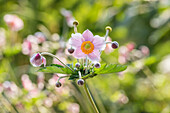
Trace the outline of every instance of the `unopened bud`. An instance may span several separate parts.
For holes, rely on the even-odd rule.
[[[119,43],[117,41],[113,41],[115,42],[112,42],[111,46],[114,50],[115,49],[119,47]]]
[[[75,66],[77,68],[81,67],[80,66],[80,63],[76,63]]]
[[[75,49],[71,48],[67,50],[69,51],[68,52],[71,54],[75,51],[73,50]]]
[[[61,87],[62,84],[59,82],[57,82],[56,85],[56,87],[59,87],[57,88]]]
[[[83,85],[84,84],[84,80],[83,79],[79,79],[77,82],[78,85]]]
[[[102,65],[98,62],[94,64],[95,68],[100,68],[101,66]]]

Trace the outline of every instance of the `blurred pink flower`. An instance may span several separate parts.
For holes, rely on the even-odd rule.
[[[120,94],[119,97],[118,102],[120,102],[122,104],[127,104],[129,101],[128,97],[126,95],[122,94]]]
[[[43,43],[46,39],[45,35],[41,32],[37,32],[33,35],[37,38],[38,43]]]
[[[43,63],[45,67],[46,65],[46,58],[42,56],[41,55],[40,53],[36,53],[30,58],[30,62],[34,67],[38,67],[42,65]]]
[[[66,18],[67,24],[69,27],[73,27],[73,23],[75,20],[73,16],[72,17],[72,12],[63,8],[62,10],[61,8],[61,14]]]
[[[44,73],[40,72],[38,72],[38,80],[37,81],[38,83],[38,87],[41,91],[44,87]]]
[[[8,26],[12,31],[18,31],[22,29],[24,25],[23,21],[16,15],[8,14],[7,13],[4,17],[4,20]]]
[[[44,101],[45,106],[47,107],[51,107],[53,104],[53,100],[50,98],[46,98]]]
[[[4,47],[6,43],[6,39],[5,30],[2,28],[0,28],[0,48],[3,48]]]
[[[24,74],[24,76],[23,74],[21,78],[22,84],[24,88],[25,89],[29,91],[33,90],[34,88],[32,81],[30,80],[28,75]]]
[[[141,52],[145,55],[143,56],[148,56],[150,52],[149,48],[146,46],[141,46],[140,48]]]
[[[79,59],[88,57],[91,61],[99,61],[100,59],[100,51],[98,50],[104,50],[106,45],[105,42],[104,38],[101,37],[97,35],[95,36],[93,36],[92,32],[87,29],[87,30],[83,32],[83,34],[78,33],[72,34],[72,36],[70,40],[69,41],[69,42],[72,46],[73,47],[75,48],[74,54],[73,54],[75,58]]]
[[[126,45],[126,46],[129,52],[132,51],[135,47],[135,43],[131,42]]]
[[[79,113],[80,112],[80,108],[79,104],[75,103],[71,103],[70,105],[69,103],[68,109],[69,113]]]
[[[22,45],[22,53],[26,55],[31,55],[32,51],[32,45],[30,41],[26,40],[25,39]]]
[[[5,93],[8,97],[15,98],[18,96],[19,90],[17,86],[14,82],[5,81],[3,84],[3,88]]]
[[[2,93],[4,88],[3,87],[3,86],[0,82],[0,93]]]

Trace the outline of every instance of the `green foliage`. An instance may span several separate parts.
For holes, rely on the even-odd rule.
[[[60,65],[56,64],[52,64],[51,66],[44,67],[38,70],[40,72],[53,73],[67,74],[72,74],[73,72],[69,69],[66,67],[64,67]]]
[[[101,68],[97,69],[97,68],[94,69],[94,73],[97,74],[107,74],[119,72],[123,71],[128,67],[125,65],[111,64],[107,65],[107,64],[103,65],[102,64]]]

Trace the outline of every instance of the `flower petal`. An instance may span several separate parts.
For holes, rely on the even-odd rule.
[[[93,50],[93,52],[89,54],[88,53],[88,57],[91,61],[96,62],[94,61],[99,61],[100,59],[100,54],[99,50]]]
[[[46,65],[46,58],[44,57],[42,57],[42,63],[44,64],[44,68]]]
[[[105,39],[104,38],[97,35],[95,35],[94,38],[95,39],[91,42],[94,44],[94,48],[100,50],[104,50],[106,46],[105,41]]]
[[[77,48],[74,53],[73,56],[78,59],[85,58],[87,55],[82,52],[81,48]]]
[[[82,35],[86,42],[87,41],[92,41],[94,39],[93,36],[92,32],[91,31],[87,29],[87,30],[84,31]]]
[[[69,44],[70,44],[74,47],[76,48],[81,46],[82,42],[84,41],[83,37],[80,33],[76,33],[71,35],[72,36],[69,40]]]

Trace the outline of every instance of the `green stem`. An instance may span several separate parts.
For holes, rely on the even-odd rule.
[[[60,79],[65,78],[70,76],[60,76],[57,81],[58,83]]]
[[[46,52],[42,52],[41,55],[48,55],[55,58],[66,67],[72,71],[73,73],[74,71],[72,69],[63,62],[56,56],[50,53]]]
[[[89,99],[96,113],[100,113],[99,112],[94,102],[94,100],[93,100],[88,88],[87,89],[87,85],[85,81],[84,84],[84,89],[87,95],[87,96]]]
[[[15,106],[16,105],[13,105],[3,92],[2,95],[5,99],[6,99],[9,104],[11,104],[12,108],[18,113],[19,113],[19,112]]]
[[[109,32],[109,30],[106,30],[105,39],[106,42]]]

